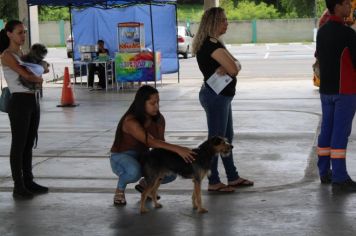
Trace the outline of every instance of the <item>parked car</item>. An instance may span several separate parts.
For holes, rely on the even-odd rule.
[[[191,51],[192,46],[192,42],[194,35],[184,26],[178,26],[177,29],[178,33],[177,38],[178,36],[178,54],[184,55],[183,56],[184,58],[188,58],[188,55]]]
[[[70,58],[74,57],[73,56],[73,49],[72,45],[73,39],[72,34],[70,34],[67,39],[66,42],[67,57]]]

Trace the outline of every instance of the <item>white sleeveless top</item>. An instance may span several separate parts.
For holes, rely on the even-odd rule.
[[[34,93],[34,91],[32,91],[28,88],[22,85],[19,79],[20,75],[9,67],[4,65],[2,65],[4,77],[7,83],[9,89],[11,93]],[[21,61],[21,60],[19,56],[15,54],[12,54],[16,59],[19,63],[21,65],[25,64]],[[28,67],[25,65],[24,65],[24,66]],[[36,75],[38,75],[37,72]]]

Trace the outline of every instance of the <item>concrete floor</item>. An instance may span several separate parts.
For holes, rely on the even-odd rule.
[[[0,235],[144,235],[329,235],[356,235],[355,212],[356,195],[333,194],[330,187],[320,185],[317,175],[315,149],[320,117],[320,104],[317,90],[313,87],[309,78],[304,79],[283,81],[271,79],[239,80],[238,93],[233,102],[233,112],[235,132],[234,147],[234,156],[240,175],[255,181],[255,187],[239,189],[233,194],[211,194],[206,191],[207,183],[203,185],[203,202],[209,213],[201,215],[191,209],[191,194],[192,184],[190,180],[178,179],[172,183],[162,186],[160,190],[162,209],[153,209],[146,215],[139,215],[139,195],[132,184],[128,186],[127,195],[128,204],[124,207],[113,207],[112,200],[117,178],[111,171],[108,157],[118,120],[132,101],[135,90],[130,88],[122,92],[89,91],[83,86],[75,86],[76,101],[80,106],[73,108],[57,108],[60,98],[61,88],[51,86],[45,89],[41,105],[42,109],[38,148],[34,150],[34,173],[38,182],[50,187],[50,194],[35,197],[29,201],[14,201],[11,194],[12,183],[8,157],[11,135],[6,113],[0,113]],[[167,80],[159,87],[161,102],[161,111],[166,117],[167,128],[166,139],[170,142],[194,148],[205,139],[207,134],[205,115],[198,101],[199,80],[182,81],[179,85],[174,81]],[[350,140],[348,152],[348,168],[351,176],[356,176],[356,134],[353,130]],[[224,170],[220,165],[221,180],[226,181]]]

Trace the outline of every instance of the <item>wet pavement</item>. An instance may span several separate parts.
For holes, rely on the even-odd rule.
[[[144,215],[139,214],[140,195],[134,190],[134,183],[128,186],[126,199],[128,203],[125,207],[114,207],[112,202],[117,180],[110,167],[108,156],[118,121],[133,99],[135,89],[104,91],[90,91],[84,86],[76,85],[74,90],[78,106],[74,108],[58,108],[62,87],[50,85],[45,88],[41,104],[42,111],[38,146],[34,151],[33,169],[37,182],[50,187],[50,193],[36,197],[29,201],[13,201],[12,196],[12,183],[9,163],[10,133],[8,117],[5,113],[0,113],[0,235],[184,235],[354,235],[356,231],[356,213],[355,209],[356,195],[345,195],[333,194],[329,185],[320,185],[317,175],[315,147],[320,121],[320,103],[317,89],[313,87],[309,77],[296,80],[269,79],[239,79],[238,92],[232,104],[235,131],[234,146],[234,158],[241,176],[255,181],[255,186],[238,190],[232,194],[208,194],[206,179],[203,185],[203,204],[210,211],[202,216],[191,208],[192,181],[179,178],[172,183],[161,186],[160,191],[162,208],[157,210],[150,207],[151,211]],[[197,79],[183,80],[178,84],[176,80],[168,79],[158,84],[161,111],[166,119],[166,141],[194,148],[207,138],[207,130],[205,114],[199,103],[198,96],[201,82]],[[350,175],[356,176],[356,134],[354,130],[350,138],[347,161]],[[220,165],[221,179],[226,182],[224,170]]]

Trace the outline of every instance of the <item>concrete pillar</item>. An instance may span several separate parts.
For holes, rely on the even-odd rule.
[[[19,14],[19,20],[22,21],[27,28],[30,33],[31,34],[27,34],[27,38],[25,43],[23,46],[23,50],[26,52],[29,48],[30,47],[29,42],[29,38],[31,35],[31,44],[39,42],[39,33],[38,14],[38,10],[37,6],[31,6],[29,10],[28,8],[27,1],[25,0],[18,0]],[[29,22],[29,19],[28,14],[30,14],[30,18],[31,22]]]
[[[30,16],[31,23],[30,21],[31,29],[31,42],[32,44],[41,42],[40,41],[39,34],[39,30],[38,13],[38,7],[36,6],[31,6],[30,9]]]
[[[206,10],[212,7],[218,7],[219,5],[219,0],[204,0],[204,10]]]

